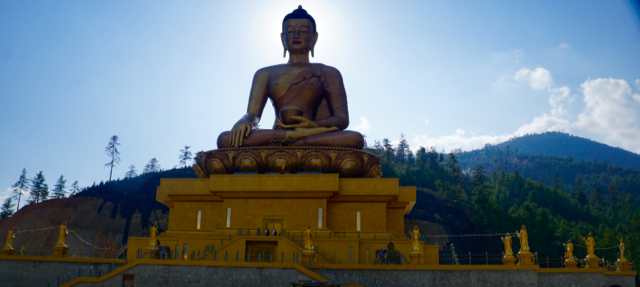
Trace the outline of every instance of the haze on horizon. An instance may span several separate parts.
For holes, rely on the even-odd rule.
[[[178,165],[179,150],[188,144],[193,152],[214,149],[217,134],[230,128],[245,111],[253,72],[262,67],[285,62],[279,36],[282,18],[300,4],[316,19],[319,36],[314,61],[336,67],[342,72],[350,104],[351,128],[366,134],[369,145],[386,137],[396,141],[403,132],[414,150],[424,145],[447,151],[456,148],[470,150],[528,133],[562,131],[640,154],[640,8],[635,1],[545,1],[528,2],[424,1],[283,1],[201,1],[116,1],[104,2],[0,1],[0,197],[2,201],[25,167],[30,178],[42,170],[51,189],[62,173],[70,184],[77,180],[82,187],[109,178],[104,149],[112,134],[120,137],[121,164],[114,170],[114,178],[122,178],[132,164],[140,171],[151,158],[157,158],[165,170]],[[275,118],[269,105],[260,124],[269,128]]]

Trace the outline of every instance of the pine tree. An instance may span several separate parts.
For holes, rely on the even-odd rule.
[[[119,146],[120,144],[118,141],[118,137],[117,135],[113,135],[110,140],[108,144],[105,148],[105,153],[111,158],[110,162],[106,163],[104,167],[110,167],[110,174],[109,181],[111,181],[112,175],[112,173],[114,166],[119,164],[120,160],[119,156],[120,154],[117,148],[118,144]]]
[[[486,171],[482,165],[478,165],[477,167],[473,168],[472,167],[473,176],[472,174],[473,180],[473,182],[479,185],[483,185],[487,180],[488,179],[485,174],[487,172]]]
[[[0,210],[0,219],[4,219],[10,216],[14,213],[13,210],[15,203],[14,205],[11,197],[8,197],[4,202]]]
[[[396,157],[399,163],[406,163],[407,152],[411,149],[403,133],[401,133],[400,139],[398,145],[396,149]]]
[[[571,196],[574,198],[583,206],[588,204],[586,194],[584,191],[584,185],[581,177],[577,176],[575,184],[573,188]]]
[[[56,199],[65,197],[66,193],[65,188],[66,190],[66,181],[63,176],[62,174],[54,186],[52,198]]]
[[[611,208],[613,215],[613,221],[616,222],[617,220],[618,211],[620,206],[619,199],[619,193],[614,183],[613,182],[609,185],[608,190],[610,197],[611,204]]]
[[[73,196],[79,192],[80,192],[80,188],[78,184],[78,181],[76,181],[71,185],[70,189],[70,193],[69,197]]]
[[[179,158],[180,160],[180,164],[185,166],[186,168],[188,163],[192,158],[192,154],[191,151],[189,151],[190,146],[185,146],[184,149],[181,149]]]
[[[14,198],[17,198],[18,202],[17,205],[16,212],[19,210],[20,206],[21,195],[28,189],[29,185],[29,181],[27,178],[26,173],[26,169],[23,168],[21,175],[18,181],[14,184],[12,186],[14,193]]]
[[[31,197],[32,202],[37,203],[39,202],[47,199],[49,195],[48,186],[45,182],[46,180],[41,170],[32,180],[31,183]]]
[[[143,172],[144,173],[160,172],[160,166],[157,159],[156,158],[152,158],[147,165],[145,165]]]
[[[137,172],[134,165],[130,165],[129,170],[125,175],[125,178],[129,179],[137,176]]]

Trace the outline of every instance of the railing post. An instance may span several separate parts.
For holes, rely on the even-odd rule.
[[[549,268],[549,256],[547,256],[547,268]]]
[[[469,265],[472,265],[471,260],[471,252],[469,252]]]
[[[488,265],[488,252],[485,252],[486,256],[486,265]]]

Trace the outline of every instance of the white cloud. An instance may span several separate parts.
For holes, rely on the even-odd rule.
[[[8,187],[3,190],[5,191],[0,192],[0,204],[4,203],[4,201],[8,198],[12,196],[13,189],[10,187]]]
[[[611,145],[617,145],[640,154],[640,94],[632,92],[631,86],[624,79],[589,79],[581,84],[582,97],[585,104],[583,111],[579,114],[576,121],[572,122],[566,113],[565,106],[572,103],[576,96],[571,94],[571,89],[566,86],[557,87],[554,83],[550,72],[541,67],[532,70],[524,68],[519,70],[514,77],[515,81],[528,84],[532,89],[539,90],[545,89],[549,94],[550,113],[545,113],[532,119],[530,123],[523,124],[517,130],[512,133],[501,135],[478,135],[458,128],[453,134],[435,137],[430,137],[426,135],[415,135],[412,142],[413,150],[421,146],[434,147],[438,150],[449,150],[460,148],[467,150],[482,148],[487,143],[494,144],[503,142],[515,136],[552,131],[557,131],[578,134],[587,132],[604,136],[605,142]],[[640,79],[635,79],[635,85],[640,91]]]
[[[550,94],[549,103],[552,108],[552,115],[556,116],[560,116],[564,114],[565,110],[564,109],[564,105],[565,101],[568,104],[572,103],[575,97],[570,94],[571,92],[570,88],[565,86],[561,86],[560,88],[547,88]]]
[[[469,136],[463,129],[457,129],[454,134],[436,137],[431,137],[424,135],[415,135],[412,141],[412,149],[417,150],[420,146],[427,147],[434,147],[438,150],[444,150],[447,152],[459,148],[463,150],[470,150],[484,147],[486,143],[496,144],[507,140],[513,136],[509,135],[496,136],[482,135],[478,136],[473,133],[469,133]]]
[[[569,44],[565,43],[562,43],[557,47],[565,49],[569,48]]]
[[[574,124],[576,128],[604,135],[606,140],[620,142],[624,148],[631,150],[637,153],[640,152],[640,94],[633,94],[630,86],[624,79],[608,79],[600,78],[598,79],[590,79],[584,82],[581,86],[584,96],[585,109],[578,116],[578,120]]]
[[[360,122],[353,127],[353,129],[359,132],[364,133],[369,132],[371,127],[370,124],[370,123],[366,118],[361,116],[362,117],[359,117]]]
[[[551,115],[543,114],[542,116],[536,117],[533,119],[531,123],[525,124],[518,128],[513,134],[513,136],[520,136],[528,134],[537,133],[541,133],[549,131],[554,131],[569,132],[571,124],[568,120],[557,117]]]
[[[533,89],[540,90],[548,87],[553,81],[550,72],[542,67],[535,68],[537,69],[532,70],[525,68],[520,69],[516,74],[514,78],[517,81],[521,83],[528,83]]]
[[[430,120],[431,119],[425,119],[425,123],[428,124],[429,124]]]

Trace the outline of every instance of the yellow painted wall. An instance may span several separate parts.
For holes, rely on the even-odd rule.
[[[323,208],[323,217],[325,217],[326,209],[326,199],[283,199],[261,198],[249,199],[251,198],[233,198],[227,199],[222,203],[226,223],[226,212],[227,208],[231,208],[230,228],[241,228],[245,229],[249,228],[253,229],[260,228],[263,230],[263,216],[287,216],[284,220],[284,229],[301,229],[310,226],[315,229],[318,224],[318,208]]]
[[[219,227],[224,227],[226,222],[226,209],[222,208],[222,202],[174,202],[174,207],[170,209],[169,224],[169,230],[197,230],[197,211],[201,209],[201,226],[200,230],[214,230]]]
[[[386,211],[386,218],[387,224],[386,229],[390,232],[396,235],[404,234],[404,209],[400,208],[388,208]]]
[[[365,203],[353,202],[329,202],[327,221],[327,228],[331,229],[335,232],[357,232],[357,211],[361,212],[361,232],[386,232],[387,227],[385,222],[387,209],[385,202],[369,202]]]

